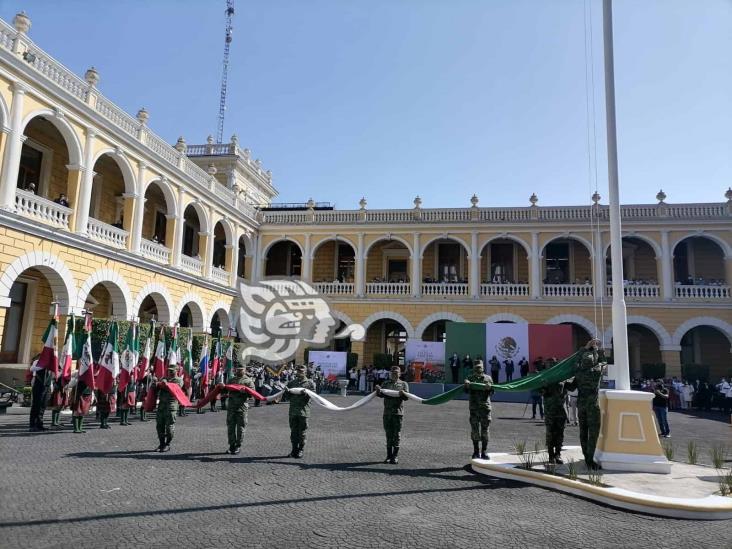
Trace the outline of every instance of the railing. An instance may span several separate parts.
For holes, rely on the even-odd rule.
[[[39,220],[45,224],[51,224],[69,230],[69,218],[73,210],[70,208],[62,206],[54,202],[23,190],[16,189],[16,197],[15,202],[16,212],[23,216]]]
[[[421,287],[422,291],[422,295],[429,296],[465,296],[469,295],[469,283],[423,283]]]
[[[227,286],[229,285],[229,281],[230,273],[223,269],[219,267],[214,266],[212,269],[212,278],[214,281]]]
[[[220,144],[188,145],[186,152],[187,156],[207,156],[228,155],[232,155],[236,154],[236,146],[232,143],[224,143]]]
[[[675,297],[681,299],[729,299],[732,295],[730,286],[726,285],[675,285]]]
[[[171,250],[160,243],[153,242],[146,239],[141,239],[141,252],[144,257],[152,260],[158,263],[165,264],[169,264]]]
[[[499,284],[487,283],[480,286],[480,295],[490,297],[528,297],[530,292],[528,284],[515,284],[511,283]]]
[[[661,296],[660,285],[656,284],[640,284],[638,285],[624,285],[624,293],[625,297],[636,299],[657,299]],[[606,286],[606,296],[612,297],[613,293],[611,284]]]
[[[173,165],[177,165],[180,154],[177,150],[173,148],[166,142],[147,128],[145,130],[145,143],[150,149],[168,162]]]
[[[90,238],[117,248],[125,249],[127,244],[128,232],[120,228],[115,227],[93,218],[89,218],[87,226],[87,230]]]
[[[328,295],[352,295],[354,292],[354,284],[345,282],[317,282],[312,285],[320,293]]]
[[[568,297],[572,298],[583,297],[593,297],[593,286],[590,284],[543,284],[543,297]]]
[[[95,107],[97,112],[131,136],[136,138],[140,127],[140,122],[136,119],[115,105],[104,97],[98,96]]]
[[[202,271],[203,263],[200,259],[181,254],[181,269],[192,274],[201,275]]]
[[[373,282],[366,284],[366,294],[371,295],[409,295],[411,292],[411,284],[402,282]]]
[[[588,222],[592,219],[607,222],[609,218],[608,206],[558,206],[554,207],[473,208],[433,209],[352,210],[262,212],[262,222],[269,224],[341,224],[356,223],[387,224],[412,223],[458,223],[480,221],[493,223]],[[730,217],[725,203],[714,204],[644,205],[629,205],[621,206],[622,219],[630,221],[667,218],[682,219],[717,219]]]
[[[29,44],[28,51],[29,55],[24,58],[26,62],[47,78],[80,100],[85,101],[87,96],[88,84],[41,49],[32,44]],[[12,49],[12,42],[6,47],[4,41],[0,41],[0,45],[8,49]],[[7,24],[3,23],[7,30]]]

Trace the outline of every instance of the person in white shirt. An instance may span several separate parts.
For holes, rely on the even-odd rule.
[[[693,387],[686,381],[683,386],[681,390],[681,408],[687,410],[692,408],[692,404],[694,392]]]

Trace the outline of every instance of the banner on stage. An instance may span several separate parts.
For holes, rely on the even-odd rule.
[[[410,381],[417,383],[424,382],[429,383],[444,382],[444,368],[445,346],[445,342],[430,342],[410,339],[406,341],[405,352],[405,360],[408,368],[411,372]]]
[[[308,356],[308,361],[320,367],[325,377],[332,375],[339,377],[346,377],[347,365],[347,353],[334,351],[320,351],[310,350]]]
[[[486,328],[486,348],[484,366],[487,374],[491,375],[491,366],[488,362],[495,356],[500,364],[499,379],[494,379],[494,383],[503,383],[507,381],[506,366],[506,361],[512,361],[514,365],[514,376],[518,378],[518,363],[524,357],[527,361],[530,357],[529,338],[529,323],[487,323]]]

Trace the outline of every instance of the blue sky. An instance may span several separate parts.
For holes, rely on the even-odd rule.
[[[363,195],[371,208],[411,207],[414,196],[421,195],[424,207],[466,207],[475,192],[482,206],[522,206],[535,191],[542,205],[587,204],[594,184],[594,164],[588,167],[588,128],[597,135],[597,168],[599,193],[607,198],[601,20],[601,0],[237,0],[225,135],[235,134],[273,173],[280,201],[331,201],[341,208],[355,208]],[[732,7],[729,0],[615,0],[615,51],[621,194],[623,203],[649,203],[661,187],[671,202],[721,201],[732,180]],[[86,1],[0,0],[0,17],[8,21],[22,8],[32,17],[31,38],[79,75],[93,64],[101,74],[100,90],[130,113],[145,105],[153,129],[172,144],[182,134],[189,143],[203,143],[216,126],[224,30],[224,0]],[[585,13],[592,6],[596,124],[587,124],[585,83]]]

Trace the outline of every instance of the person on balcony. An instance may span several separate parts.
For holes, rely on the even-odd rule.
[[[29,182],[25,190],[30,193],[32,194],[36,194],[36,184],[32,182]]]
[[[63,193],[62,193],[56,198],[55,203],[65,207],[70,207],[69,203],[65,194]]]

